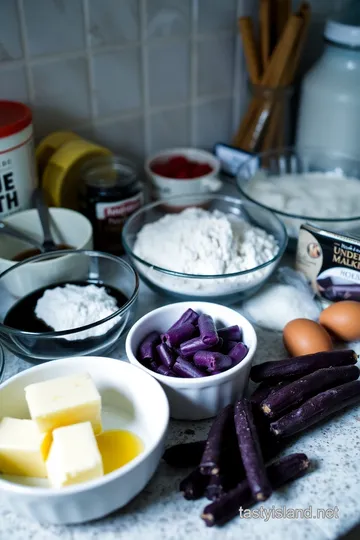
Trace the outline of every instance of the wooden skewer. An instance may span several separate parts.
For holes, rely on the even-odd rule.
[[[265,71],[267,67],[269,59],[271,55],[271,41],[270,30],[271,26],[270,13],[270,0],[260,0],[259,23],[260,21],[260,35],[261,55],[263,71]]]
[[[287,22],[291,15],[291,0],[275,0],[274,11],[275,9],[275,18],[276,38],[276,42],[278,42],[286,26]]]
[[[245,58],[251,82],[254,84],[258,83],[260,79],[261,68],[260,67],[260,60],[258,54],[254,29],[253,23],[251,17],[240,17],[238,20],[238,24],[239,30],[242,36]]]

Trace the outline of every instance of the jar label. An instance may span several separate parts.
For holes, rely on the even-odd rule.
[[[143,195],[141,192],[130,198],[121,201],[97,203],[96,206],[96,218],[99,220],[106,220],[111,224],[116,225],[122,223],[124,219],[134,212],[142,205],[143,201]]]
[[[20,210],[30,208],[31,204],[31,196],[36,184],[35,164],[32,135],[28,140],[8,150],[0,151],[0,219],[4,217]]]

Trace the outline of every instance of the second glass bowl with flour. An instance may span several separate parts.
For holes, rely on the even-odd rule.
[[[128,255],[144,281],[155,291],[180,299],[191,299],[198,298],[230,304],[248,297],[255,293],[271,275],[279,262],[287,244],[287,234],[281,221],[272,213],[249,202],[230,197],[218,195],[209,196],[205,205],[202,198],[196,194],[180,198],[185,210],[180,207],[170,212],[161,200],[144,207],[134,214],[127,222],[123,230],[123,244]]]

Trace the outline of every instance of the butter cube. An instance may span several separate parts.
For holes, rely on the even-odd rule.
[[[56,488],[84,482],[103,476],[103,465],[101,456],[90,421],[56,429],[53,432],[53,441],[46,464],[49,480],[51,485]]]
[[[95,435],[102,431],[101,420],[101,397],[94,383],[89,374],[83,373],[74,375],[52,379],[42,382],[29,385],[25,389],[25,395],[28,405],[31,417],[36,423],[41,432],[50,432],[57,428],[82,422],[91,421]]]
[[[36,424],[32,420],[4,417],[0,422],[0,472],[4,474],[33,477],[47,478],[45,461],[47,457],[51,442],[51,434],[47,433],[40,433]]]

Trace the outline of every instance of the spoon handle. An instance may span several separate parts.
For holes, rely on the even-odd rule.
[[[21,240],[26,242],[43,252],[44,250],[41,243],[31,237],[25,233],[2,221],[0,221],[0,234],[5,234]]]
[[[43,231],[44,238],[43,242],[43,246],[45,251],[50,251],[56,249],[56,247],[52,237],[50,226],[50,216],[49,209],[44,199],[43,193],[41,189],[35,189],[33,196],[33,202],[38,211],[41,224]]]

